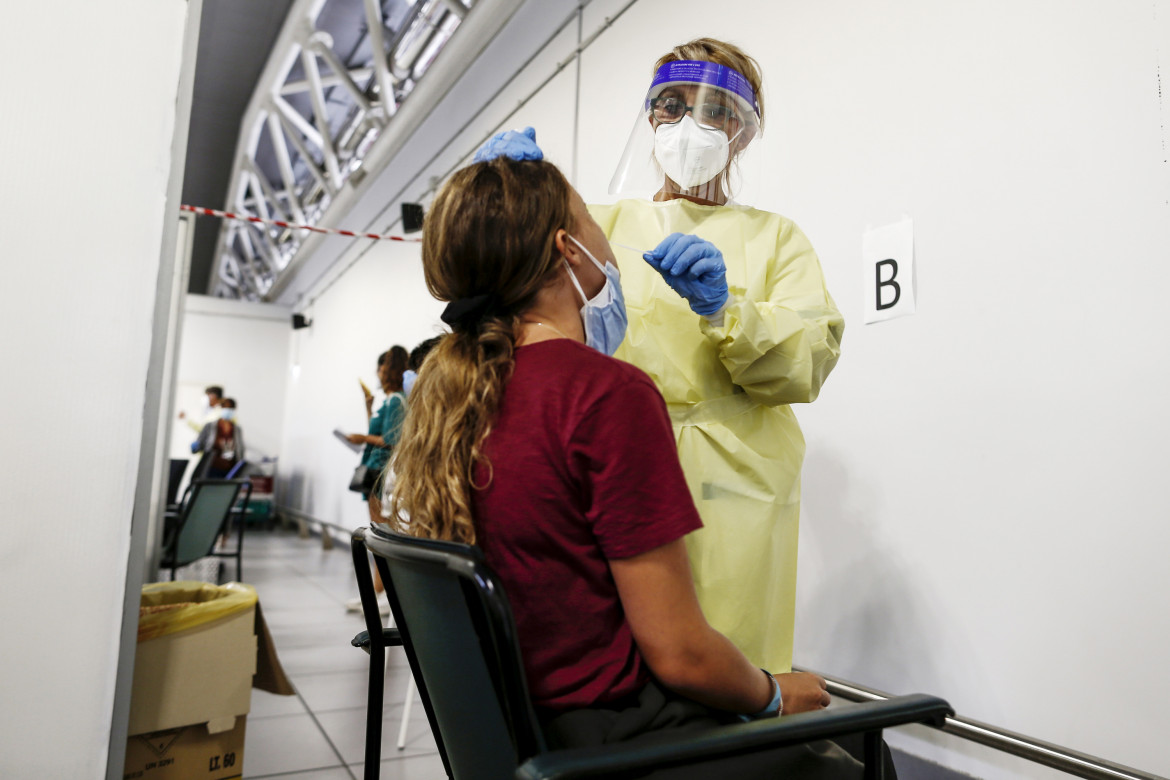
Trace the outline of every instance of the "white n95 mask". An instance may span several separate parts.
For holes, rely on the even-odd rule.
[[[661,124],[655,129],[654,154],[665,175],[685,190],[701,185],[715,178],[726,168],[730,155],[730,141],[724,131],[702,127],[688,114],[674,124]],[[742,129],[735,134],[737,138]]]
[[[587,298],[567,261],[563,260],[567,271],[584,304],[580,310],[587,345],[609,356],[614,354],[624,338],[627,326],[627,316],[619,272],[615,265],[607,262],[604,266],[573,236],[568,236],[603,273],[607,279],[601,290],[592,298]]]

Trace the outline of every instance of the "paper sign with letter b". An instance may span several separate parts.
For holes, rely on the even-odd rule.
[[[916,309],[914,278],[913,237],[913,220],[907,217],[901,221],[876,228],[868,229],[863,236],[864,322],[868,324],[914,314]]]

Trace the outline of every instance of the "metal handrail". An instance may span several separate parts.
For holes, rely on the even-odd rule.
[[[1167,780],[1167,778],[1076,751],[963,717],[946,717],[940,730],[1006,753],[1088,780]],[[854,683],[830,677],[819,672],[813,672],[826,679],[830,695],[852,702],[880,701],[892,698],[892,695]],[[812,672],[811,670],[793,666],[794,671]]]

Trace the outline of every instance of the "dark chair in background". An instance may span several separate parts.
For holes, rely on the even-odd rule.
[[[181,459],[171,458],[169,462],[169,472],[167,485],[166,504],[168,511],[178,506],[178,491],[189,463],[189,459]]]
[[[221,542],[227,542],[234,525],[236,532],[234,546],[225,549],[218,547],[213,551],[212,555],[222,558],[234,558],[236,570],[235,581],[241,581],[242,575],[242,550],[245,528],[251,501],[253,486],[249,479],[232,479],[242,485],[241,495],[230,511],[221,535]]]
[[[237,561],[237,579],[240,579],[240,560],[242,544],[243,526],[241,522],[239,542],[236,550],[220,554],[215,549],[219,535],[228,528],[230,516],[243,489],[250,492],[250,485],[240,480],[194,480],[175,521],[165,536],[160,567],[171,569],[171,580],[175,579],[176,569],[208,556],[235,557]]]
[[[881,701],[711,729],[699,734],[687,733],[652,744],[614,744],[593,748],[549,751],[531,703],[509,603],[500,584],[476,547],[407,537],[375,526],[353,532],[352,551],[367,630],[352,641],[370,653],[365,769],[365,780],[377,780],[379,773],[385,657],[386,646],[403,645],[449,779],[476,780],[637,776],[651,771],[848,735],[864,734],[867,779],[883,777],[883,728],[926,721],[939,725],[952,710],[943,699],[918,694]],[[397,630],[384,628],[379,615],[366,550],[372,553],[386,590]]]
[[[252,483],[245,475],[249,463],[245,460],[240,460],[232,467],[223,479],[247,482],[245,497],[234,505],[222,538],[226,541],[234,524],[239,527],[237,542],[234,550],[227,551],[220,549],[215,554],[220,557],[235,557],[237,574],[236,578],[239,582],[241,566],[243,533],[251,503]]]

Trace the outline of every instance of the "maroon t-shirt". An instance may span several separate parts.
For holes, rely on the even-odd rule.
[[[478,544],[503,583],[514,611],[531,694],[536,706],[564,710],[595,705],[634,693],[647,683],[650,675],[632,637],[607,560],[636,556],[675,540],[702,526],[678,461],[677,449],[663,398],[644,371],[571,340],[559,338],[518,348],[514,372],[506,387],[496,422],[484,446],[492,471],[478,467],[475,482],[488,488],[472,492]]]

